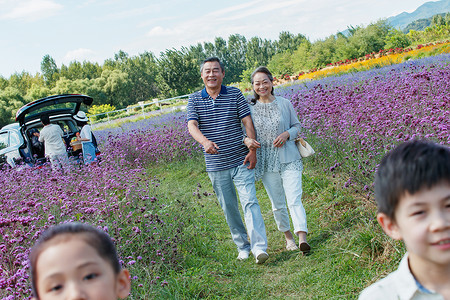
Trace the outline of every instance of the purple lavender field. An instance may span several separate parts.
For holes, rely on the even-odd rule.
[[[84,167],[75,167],[64,175],[52,173],[48,168],[5,171],[0,172],[0,299],[27,299],[30,295],[27,255],[40,233],[51,225],[72,221],[88,222],[107,231],[116,242],[123,264],[132,270],[135,266],[143,265],[147,278],[133,277],[133,289],[150,289],[152,285],[165,285],[164,272],[176,269],[181,262],[180,244],[183,240],[183,211],[168,206],[174,199],[162,199],[157,191],[161,180],[153,175],[150,168],[156,164],[163,165],[172,161],[185,161],[200,153],[200,148],[188,134],[183,112],[144,120],[108,130],[95,131],[103,153],[101,164]],[[277,89],[276,93],[292,100],[305,129],[304,135],[318,153],[314,157],[306,159],[309,167],[318,167],[316,171],[340,178],[344,186],[352,188],[370,197],[374,172],[383,154],[400,142],[415,138],[425,138],[450,146],[450,55],[441,55],[389,67],[308,82]]]
[[[351,74],[303,83],[278,89],[276,93],[291,100],[298,111],[299,118],[304,128],[305,135],[318,153],[315,160],[323,171],[335,177],[339,175],[344,179],[346,187],[352,187],[358,192],[363,192],[365,196],[370,197],[375,170],[383,155],[398,143],[412,139],[428,139],[444,145],[450,145],[450,54],[410,61],[402,64]]]
[[[30,248],[43,230],[54,224],[73,221],[88,222],[101,228],[110,234],[117,243],[119,252],[124,265],[129,268],[139,264],[148,265],[148,277],[144,282],[148,284],[166,284],[159,271],[162,268],[174,269],[179,261],[178,243],[182,240],[183,224],[177,217],[166,210],[166,202],[161,202],[158,197],[159,180],[146,171],[153,164],[168,162],[174,159],[183,160],[198,152],[198,148],[190,138],[187,131],[183,114],[173,114],[136,123],[130,123],[122,128],[96,132],[103,153],[101,164],[84,167],[73,166],[65,175],[52,173],[50,168],[1,171],[0,184],[2,188],[0,192],[0,297],[4,299],[24,299],[30,296],[27,256]]]

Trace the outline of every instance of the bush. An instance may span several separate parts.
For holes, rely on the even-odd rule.
[[[88,115],[95,116],[93,117],[95,120],[99,120],[102,119],[106,117],[106,114],[104,113],[110,112],[116,110],[116,107],[109,104],[104,104],[102,105],[94,105],[90,107],[88,111]],[[104,115],[99,115],[99,114],[103,114]]]

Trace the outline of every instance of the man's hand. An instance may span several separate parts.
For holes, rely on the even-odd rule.
[[[244,142],[244,143],[250,151],[251,150],[256,150],[256,149],[261,147],[260,143],[254,139],[247,137],[245,137]]]
[[[246,156],[244,160],[244,165],[248,162],[249,162],[249,166],[246,168],[251,169],[255,168],[257,160],[256,154],[256,150],[250,150],[248,154]]]
[[[203,146],[206,153],[211,154],[218,154],[219,152],[218,153],[219,146],[215,143],[211,141],[207,140],[201,145]]]
[[[219,146],[215,143],[209,140],[203,135],[199,129],[198,125],[198,121],[194,120],[189,120],[188,123],[188,128],[189,132],[194,139],[203,146],[204,149],[206,153],[211,154],[218,154],[219,152],[218,153]]]

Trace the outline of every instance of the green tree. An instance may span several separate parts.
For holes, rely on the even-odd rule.
[[[136,103],[140,101],[145,101],[149,99],[154,98],[160,93],[160,88],[157,80],[159,71],[157,61],[153,54],[150,52],[145,52],[136,56],[131,57],[123,51],[120,51],[114,55],[114,60],[105,61],[104,69],[118,69],[128,75],[129,84],[127,85],[128,89],[126,92],[128,96],[128,100],[125,102],[132,103]]]
[[[335,55],[336,51],[336,39],[334,35],[331,35],[324,40],[320,40],[312,44],[309,52],[311,64],[310,64],[313,68],[322,67],[334,62]]]
[[[239,34],[229,35],[227,49],[228,55],[227,68],[227,72],[225,77],[228,82],[240,82],[240,76],[245,69],[246,65],[245,58],[247,46],[247,41],[245,37]]]
[[[18,109],[24,105],[26,101],[24,99],[22,93],[18,88],[11,87],[7,87],[0,91],[0,127],[4,126],[15,121],[15,115]]]
[[[58,79],[59,70],[54,59],[49,55],[48,54],[43,57],[43,59],[41,63],[41,71],[45,81],[48,86],[53,86],[54,82],[56,82]]]
[[[205,58],[207,58],[211,57],[216,56],[216,53],[214,44],[210,42],[204,42],[203,46],[205,55]]]
[[[162,81],[162,87],[167,89],[162,92],[167,96],[177,96],[187,94],[192,92],[200,86],[201,86],[201,82],[198,58],[193,55],[193,52],[190,52],[188,48],[182,47],[180,51],[173,49],[164,51],[158,60],[159,71],[159,75]]]
[[[274,45],[276,49],[276,53],[283,53],[287,51],[292,52],[296,50],[300,44],[307,40],[307,39],[304,35],[300,34],[295,35],[291,33],[286,31],[282,31],[279,35],[279,40],[274,42]]]
[[[246,59],[246,69],[254,69],[260,66],[267,66],[271,57],[275,54],[275,48],[273,44],[270,40],[264,39],[264,40],[258,37],[252,37],[247,44]]]
[[[289,74],[293,74],[295,70],[295,67],[293,63],[293,54],[291,51],[287,50],[287,51],[280,53],[275,54],[270,60],[270,61],[267,67],[268,67],[272,74],[278,75]]]
[[[434,15],[431,20],[431,26],[437,26],[446,25],[446,22],[444,17],[443,14],[436,14],[438,15]]]
[[[348,58],[352,58],[361,57],[365,55],[373,52],[377,52],[381,49],[384,49],[386,37],[391,29],[386,20],[380,20],[379,22],[373,23],[369,25],[365,28],[361,27],[357,28],[355,32],[349,37],[349,42],[351,46],[356,49],[356,56]]]
[[[310,53],[312,44],[307,40],[302,43],[299,46],[294,52],[292,55],[292,64],[294,67],[294,71],[297,72],[302,72],[310,70],[313,67],[310,58]]]
[[[228,54],[227,43],[224,39],[220,37],[216,37],[214,41],[214,56],[218,57],[226,66],[228,64],[229,56]]]
[[[2,90],[6,88],[9,84],[8,80],[2,76],[0,76],[0,90]]]
[[[88,61],[84,61],[81,63],[77,61],[72,61],[68,66],[62,65],[60,71],[60,77],[64,77],[71,80],[82,79],[92,79],[100,77],[102,72],[102,67],[97,63],[93,63]]]
[[[103,79],[103,92],[106,94],[109,101],[105,104],[110,104],[119,107],[125,107],[131,104],[135,104],[136,102],[131,100],[127,95],[128,88],[129,82],[128,74],[119,70],[109,70],[107,69],[102,72],[101,79]]]
[[[405,48],[411,45],[411,41],[406,34],[399,30],[395,29],[391,29],[386,37],[386,41],[385,49]]]
[[[51,91],[48,87],[40,85],[35,84],[31,84],[33,85],[27,90],[26,96],[25,94],[25,99],[30,102],[34,100],[35,100],[46,97],[50,95],[51,95]]]
[[[354,58],[358,56],[358,54],[356,50],[349,42],[349,38],[343,34],[339,32],[336,36],[335,43],[335,52],[333,60],[335,62],[340,61],[344,61],[348,59]]]
[[[22,95],[23,97],[27,92],[27,91],[33,84],[41,86],[45,86],[45,83],[42,77],[38,73],[34,76],[27,72],[23,71],[20,73],[15,73],[11,75],[8,82],[8,86],[16,88]]]

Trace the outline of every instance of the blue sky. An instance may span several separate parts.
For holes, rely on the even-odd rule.
[[[223,37],[226,41],[229,35],[238,33],[248,38],[255,36],[275,40],[281,31],[288,31],[295,34],[301,33],[314,41],[346,29],[348,25],[367,25],[371,22],[403,12],[412,12],[427,0],[264,0],[238,0],[216,1],[197,0],[193,1],[171,0],[69,0],[62,1],[51,0],[0,0],[0,76],[8,78],[12,73],[26,71],[34,74],[40,71],[40,64],[44,55],[48,54],[53,57],[59,67],[72,61],[89,61],[102,63],[120,50],[127,52],[131,56],[148,51],[153,52],[158,57],[161,51],[172,48],[178,49],[182,47],[213,40],[217,37]]]

